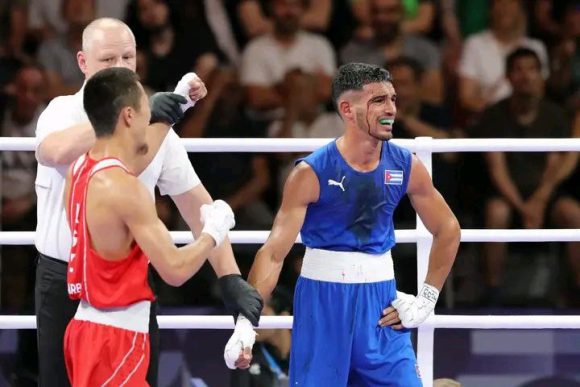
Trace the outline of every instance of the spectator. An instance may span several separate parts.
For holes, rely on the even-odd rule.
[[[565,9],[561,38],[555,47],[552,53],[552,75],[550,79],[551,95],[557,100],[573,111],[580,109],[580,1],[576,1],[570,3]]]
[[[572,172],[573,168],[562,168],[567,164],[570,156],[556,153],[507,153],[498,152],[486,154],[488,169],[495,192],[485,206],[485,218],[486,228],[509,228],[515,212],[525,228],[532,229],[541,228],[545,225],[547,217],[560,227],[580,228],[580,206],[577,199],[561,194],[558,189],[563,180]],[[570,132],[564,109],[544,99],[544,81],[542,76],[540,58],[533,49],[519,48],[509,55],[506,62],[507,76],[513,90],[510,96],[486,109],[477,127],[478,132],[482,137],[501,138],[556,138],[569,136]],[[487,273],[487,283],[491,290],[491,295],[497,294],[501,282],[506,254],[506,243],[491,243],[486,245],[484,250]],[[576,280],[580,286],[580,243],[570,243],[568,247],[570,260],[577,273]]]
[[[308,0],[304,16],[300,22],[301,27],[306,30],[324,35],[336,49],[341,48],[351,37],[356,28],[357,21],[367,23],[360,28],[368,31],[368,7],[365,0],[358,1],[342,0]],[[244,38],[250,39],[271,32],[273,28],[273,21],[271,17],[271,0],[241,0],[236,2],[234,22],[236,26],[241,42],[245,43]]]
[[[463,37],[468,37],[473,34],[479,33],[487,28],[489,24],[489,12],[490,0],[442,0],[448,3],[454,3],[454,7],[461,32]]]
[[[35,210],[36,198],[34,190],[34,183],[36,172],[36,160],[33,152],[19,151],[1,152],[2,168],[2,229],[14,231],[29,231],[34,229],[36,214]],[[13,92],[8,105],[2,116],[1,127],[2,137],[34,137],[37,119],[44,108],[43,100],[46,87],[46,80],[43,72],[37,67],[30,65],[24,65],[16,74],[11,88]],[[22,307],[26,299],[31,293],[31,284],[29,280],[32,270],[34,251],[33,246],[2,246],[2,306],[14,311]]]
[[[34,192],[34,183],[37,165],[34,153],[23,151],[5,151],[1,153],[2,171],[2,202],[2,231],[30,231],[34,229],[36,221],[36,196]],[[24,65],[17,70],[9,86],[9,97],[7,106],[0,115],[0,132],[3,137],[34,137],[36,122],[43,109],[47,82],[44,72],[36,65]],[[2,247],[1,305],[5,313],[34,314],[33,297],[34,260],[35,252],[33,246],[6,245]],[[30,386],[37,385],[37,366],[36,331],[19,330],[18,335],[18,347],[15,367],[11,376],[13,386]]]
[[[413,138],[421,136],[427,136],[435,138],[447,138],[461,136],[461,132],[452,130],[451,118],[447,111],[442,107],[430,104],[421,100],[422,91],[420,82],[423,70],[417,62],[410,58],[402,57],[387,63],[386,67],[391,73],[397,96],[397,115],[393,130],[397,138]],[[446,199],[453,209],[456,196],[456,154],[433,154],[434,184]],[[406,212],[413,221],[416,215],[408,203],[401,206],[396,218],[402,220],[401,216]]]
[[[22,0],[0,0],[0,58],[5,57],[21,57],[27,30],[25,2]]]
[[[266,193],[270,185],[271,174],[267,157],[263,155],[242,152],[210,153],[197,152],[188,154],[200,178],[204,180],[204,186],[215,195],[221,195],[234,210],[236,217],[236,228],[242,230],[265,230],[271,228],[274,216],[265,199]],[[184,138],[238,138],[255,137],[254,133],[248,130],[249,125],[243,109],[243,90],[234,71],[230,69],[215,70],[208,80],[212,85],[206,97],[199,102],[178,128],[180,136]],[[162,285],[160,289],[160,299],[165,305],[169,299],[182,305],[210,305],[218,300],[216,276],[209,270],[203,267],[194,280],[177,289]],[[251,259],[255,253],[255,245],[232,245],[240,271],[244,272],[244,266],[249,266]]]
[[[4,103],[6,87],[14,78],[15,73],[21,65],[23,59],[23,46],[26,34],[25,11],[25,6],[19,0],[0,0],[0,106]]]
[[[288,373],[291,338],[291,334],[289,330],[283,329],[262,329],[256,337],[256,342],[252,350],[253,358],[249,369],[242,370],[238,369],[231,372],[230,387],[276,387],[287,386],[288,382]],[[287,316],[291,314],[292,306],[292,296],[284,288],[278,287],[274,291],[271,298],[265,305],[263,311],[263,315],[270,316]]]
[[[185,4],[184,10],[191,15],[186,15],[186,19],[194,21],[201,18],[202,15],[207,22],[208,28],[214,36],[216,44],[223,55],[226,62],[233,66],[239,66],[241,59],[241,52],[239,42],[235,35],[235,26],[233,25],[230,11],[233,2],[224,0],[202,1],[204,0],[191,0]]]
[[[65,34],[68,28],[66,19],[62,13],[63,4],[65,0],[28,0],[28,25],[32,33],[36,35],[41,41],[47,39],[54,37],[59,34]],[[107,0],[95,0],[91,1],[85,0],[81,0],[88,6],[93,6],[95,10],[95,14],[94,18],[109,17],[123,20],[125,17],[125,11],[129,0],[117,0],[113,1]]]
[[[322,37],[303,31],[300,27],[300,21],[305,11],[305,0],[273,0],[272,4],[274,28],[273,32],[252,40],[244,50],[241,69],[241,81],[247,92],[248,112],[253,119],[262,123],[263,131],[270,120],[283,117],[285,107],[289,102],[290,95],[303,95],[304,89],[300,86],[305,83],[298,80],[305,78],[307,82],[315,84],[316,105],[326,103],[330,96],[331,77],[336,68],[333,50],[328,41]]]
[[[561,163],[559,171],[561,176],[569,176],[558,189],[561,195],[576,199],[580,198],[580,163],[577,161],[580,160],[580,152],[567,152]],[[572,270],[570,278],[572,281],[572,285],[569,289],[568,300],[568,304],[572,306],[580,306],[580,259],[575,258],[580,254],[580,243],[568,243],[568,253]],[[578,214],[573,212],[569,213],[562,212],[560,215],[566,221],[565,227],[570,228],[578,226],[577,218]],[[574,120],[573,120],[571,137],[580,138],[580,109],[576,109]]]
[[[434,25],[436,6],[434,0],[402,0],[402,4],[404,15],[404,20],[402,24],[402,31],[406,33],[428,35],[431,31]],[[359,12],[359,20],[363,27],[370,28],[366,33],[362,33],[362,36],[371,37],[373,33],[371,25],[372,13],[371,4],[373,0],[361,0],[356,2]]]
[[[563,22],[566,9],[571,6],[577,5],[578,0],[534,0],[526,2],[529,18],[529,31],[531,36],[541,40],[549,47],[558,42],[561,37],[566,33],[567,26]]]
[[[522,0],[493,0],[491,10],[491,21],[490,28],[469,37],[465,43],[459,69],[459,96],[462,107],[471,113],[478,113],[482,111],[488,106],[508,96],[511,92],[510,85],[505,76],[505,59],[509,53],[518,47],[527,47],[534,50],[539,57],[542,65],[542,75],[547,78],[548,74],[548,59],[545,47],[541,41],[526,37],[526,17]]]
[[[409,57],[417,61],[424,70],[421,82],[422,86],[422,97],[425,101],[435,104],[443,103],[443,88],[441,68],[441,58],[437,47],[426,39],[406,33],[403,28],[404,12],[402,0],[371,0],[371,24],[373,31],[373,38],[363,41],[352,40],[341,52],[341,59],[342,63],[355,62],[363,62],[381,66],[386,62],[401,56]]]
[[[428,103],[421,100],[421,95],[423,91],[421,87],[421,79],[423,74],[423,70],[418,62],[408,57],[400,57],[386,63],[386,67],[391,73],[393,77],[394,85],[397,91],[397,119],[395,126],[396,134],[397,138],[414,138],[420,136],[428,136],[436,138],[446,138],[451,137],[451,120],[449,116],[443,108]]]
[[[251,39],[274,31],[274,20],[268,16],[268,12],[265,12],[273,2],[272,0],[240,0],[238,7],[239,17],[242,23],[243,30],[247,37]],[[303,16],[300,21],[300,27],[306,30],[324,32],[328,27],[331,20],[331,14],[333,7],[333,0],[318,0],[314,1],[310,0],[305,1],[301,0],[297,0],[297,2],[303,2],[304,10]]]
[[[343,134],[342,121],[336,112],[329,112],[321,110],[320,106],[316,100],[316,84],[308,81],[306,77],[296,78],[301,93],[290,93],[287,100],[285,115],[283,119],[272,122],[268,128],[268,137],[289,138],[337,138]],[[277,197],[281,198],[285,181],[295,164],[295,160],[302,154],[290,153],[279,153],[277,156],[279,163],[279,171],[277,175]]]
[[[273,214],[264,201],[264,194],[270,183],[270,174],[266,157],[258,154],[242,153],[235,153],[206,154],[202,153],[190,154],[191,159],[206,187],[213,194],[224,198],[236,213],[236,228],[243,229],[267,229],[271,226],[273,219]],[[213,74],[212,81],[213,87],[209,89],[207,97],[199,103],[189,120],[183,126],[180,133],[182,137],[226,138],[231,137],[255,137],[254,133],[248,132],[248,124],[243,113],[243,96],[242,89],[234,72],[230,70],[221,70]]]
[[[174,7],[166,0],[136,0],[130,7],[128,12],[129,18],[129,25],[134,32],[137,40],[137,46],[143,53],[147,69],[147,77],[143,80],[146,85],[157,91],[161,91],[173,89],[183,73],[193,71],[202,79],[206,80],[210,73],[218,66],[217,48],[211,32],[204,23],[194,23],[186,27],[182,25],[178,9]]]
[[[84,0],[62,0],[62,13],[67,27],[65,31],[43,42],[40,47],[38,53],[38,59],[45,69],[47,73],[48,85],[48,98],[51,99],[58,96],[72,94],[80,88],[84,81],[84,76],[78,67],[77,60],[77,53],[82,50],[82,34],[84,29],[94,18],[94,10],[92,2]]]

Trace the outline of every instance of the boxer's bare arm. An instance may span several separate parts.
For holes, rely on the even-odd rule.
[[[177,249],[172,239],[169,232],[157,215],[153,199],[143,184],[135,177],[125,174],[124,177],[117,178],[111,186],[111,192],[109,202],[114,213],[118,215],[126,226],[136,242],[147,256],[164,281],[173,286],[180,286],[197,272],[206,260],[215,245],[213,238],[207,234],[203,233],[193,243]]]
[[[171,196],[184,220],[186,221],[189,227],[194,233],[196,237],[200,235],[203,225],[200,218],[200,209],[203,204],[209,204],[213,203],[213,199],[202,184],[198,184],[197,186],[182,194]],[[230,274],[241,274],[234,257],[231,245],[227,237],[223,243],[218,247],[212,251],[208,259],[217,276],[220,277]]]
[[[455,259],[460,240],[460,227],[458,221],[441,195],[435,188],[429,175],[423,164],[413,155],[409,185],[407,191],[412,205],[428,230],[433,236],[433,242],[430,253],[428,273],[425,282],[441,290]]]
[[[293,246],[304,221],[308,205],[318,199],[320,189],[318,179],[312,168],[304,162],[296,166],[286,181],[281,206],[277,214],[269,237],[257,253],[248,278],[248,282],[255,287],[263,298],[267,300],[277,283],[284,260],[289,251]]]

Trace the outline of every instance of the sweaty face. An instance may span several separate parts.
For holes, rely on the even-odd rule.
[[[366,84],[363,88],[362,96],[356,104],[355,108],[355,117],[358,128],[367,132],[370,136],[379,140],[390,140],[393,136],[392,129],[397,109],[395,104],[396,100],[396,94],[392,83],[388,82]]]
[[[124,67],[134,71],[136,70],[136,45],[133,36],[127,28],[117,27],[111,27],[109,28],[102,28],[95,32],[89,40],[86,50],[81,53],[82,57],[79,58],[79,65],[87,78],[101,70],[113,67]]]

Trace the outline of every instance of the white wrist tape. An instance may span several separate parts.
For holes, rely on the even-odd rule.
[[[226,344],[224,352],[224,359],[228,368],[232,369],[236,369],[235,363],[238,359],[244,348],[248,348],[252,349],[255,342],[256,333],[253,328],[252,323],[242,315],[240,315],[237,320],[233,334]]]
[[[192,72],[185,74],[178,83],[175,88],[174,93],[181,95],[187,99],[187,103],[181,104],[181,108],[183,112],[194,106],[196,102],[192,101],[189,95],[190,86],[189,83],[191,80],[197,78],[196,74]]]
[[[426,320],[432,313],[436,305],[439,294],[439,291],[434,287],[425,283],[416,297],[402,292],[397,291],[397,298],[392,302],[392,306],[397,310],[400,319],[403,326],[407,328],[413,328],[418,326]]]

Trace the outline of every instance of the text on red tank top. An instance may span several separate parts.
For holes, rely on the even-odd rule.
[[[109,168],[120,168],[130,173],[120,160],[113,158],[107,158],[99,160],[93,160],[86,154],[80,158],[73,164],[69,200],[69,222],[72,234],[72,244],[67,273],[68,294],[71,299],[81,299],[98,308],[124,307],[140,301],[154,299],[153,293],[148,283],[148,259],[137,244],[133,242],[132,249],[125,258],[117,261],[106,260],[93,249],[86,221],[86,201],[89,183],[91,178],[94,174]]]

